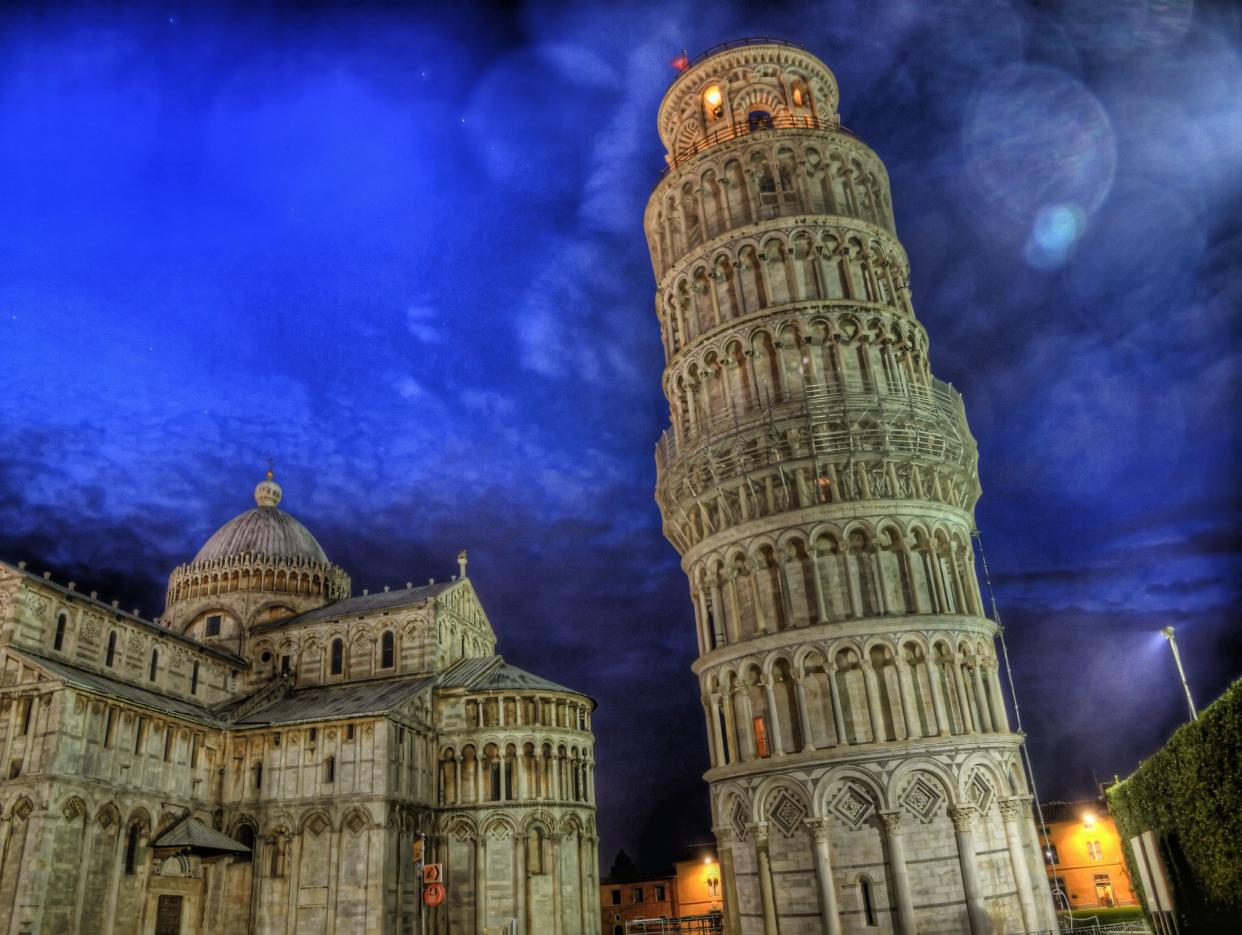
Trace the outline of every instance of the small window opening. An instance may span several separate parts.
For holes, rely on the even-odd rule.
[[[58,651],[62,650],[63,646],[65,633],[67,625],[67,618],[65,614],[59,614],[57,621],[54,642],[54,649]]]
[[[117,637],[116,632],[111,632],[108,638],[106,652],[105,665],[110,668],[114,665]]]
[[[142,748],[145,730],[145,718],[139,717],[136,722],[134,752],[135,756],[143,752]]]
[[[350,741],[354,740],[355,734],[355,726],[351,724],[346,726],[346,740]]]
[[[263,768],[262,763],[260,762],[253,765],[253,784],[255,790],[261,790],[262,786]]]
[[[242,824],[237,828],[236,840],[249,849],[246,853],[235,855],[234,859],[238,862],[251,862],[255,845],[255,832],[253,827],[248,824]]]
[[[335,779],[335,756],[328,756],[325,762],[324,781],[326,783],[334,783]]]
[[[158,650],[153,649],[152,652],[149,670],[149,681],[155,681],[157,676],[158,662]]]
[[[114,713],[113,709],[109,708],[106,714],[105,729],[103,741],[103,745],[106,749],[111,746],[112,737],[114,722]]]
[[[136,872],[137,855],[140,833],[140,826],[135,824],[130,827],[127,840],[124,869],[126,875],[133,876]]]
[[[190,690],[191,694],[197,694],[200,670],[200,664],[196,660],[192,665]]]
[[[34,699],[27,697],[23,701],[22,727],[21,734],[25,735],[29,733],[31,723]]]
[[[860,877],[859,884],[860,896],[864,918],[864,924],[869,927],[874,927],[878,925],[876,917],[870,879]]]
[[[286,654],[281,656],[281,672],[284,676],[290,674],[292,670],[291,663],[291,655]]]
[[[222,615],[209,615],[206,619],[204,635],[210,637],[219,635],[221,631]]]
[[[317,728],[312,727],[309,731],[309,742],[313,744],[317,741]]]
[[[381,668],[392,668],[394,664],[394,634],[390,631],[385,631],[382,637],[381,662]]]
[[[173,757],[175,735],[173,727],[169,726],[166,730],[164,753],[164,762],[171,762]]]
[[[331,674],[336,675],[342,674],[343,670],[343,643],[341,639],[337,638],[332,641],[331,648]]]

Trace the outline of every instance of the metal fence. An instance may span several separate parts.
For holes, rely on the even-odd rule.
[[[625,923],[625,935],[720,935],[724,931],[722,913],[711,913],[706,915],[687,916],[672,918],[667,917],[631,920]]]

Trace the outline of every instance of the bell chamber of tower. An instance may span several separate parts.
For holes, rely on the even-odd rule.
[[[645,227],[657,283],[656,306],[667,363],[662,377],[672,423],[657,443],[657,496],[666,536],[681,555],[695,613],[700,685],[711,759],[708,775],[730,933],[1010,933],[1056,930],[1031,810],[1029,786],[1003,702],[993,623],[984,616],[972,550],[973,510],[978,497],[977,450],[959,393],[932,375],[926,332],[914,315],[906,254],[897,236],[885,166],[869,147],[839,125],[837,82],[827,66],[802,47],[763,38],[727,44],[700,56],[672,83],[659,107],[658,124],[669,164],[646,206]]]

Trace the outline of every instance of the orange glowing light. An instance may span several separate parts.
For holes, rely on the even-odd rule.
[[[1083,824],[1085,828],[1090,829],[1094,827],[1096,823],[1096,816],[1092,813],[1088,812],[1083,814]]]
[[[722,101],[722,93],[718,86],[713,85],[707,89],[704,95],[705,102],[709,107],[714,109],[720,106]]]

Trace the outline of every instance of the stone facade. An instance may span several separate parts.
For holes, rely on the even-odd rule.
[[[464,552],[452,580],[350,597],[350,583],[299,522],[276,508],[281,491],[268,477],[255,492],[258,505],[221,528],[194,560],[172,572],[165,615],[153,622],[16,566],[0,565],[0,933],[417,933],[497,933],[510,924],[526,935],[571,935],[599,930],[591,699],[516,668],[495,654],[495,635],[468,579]],[[422,909],[412,855],[421,836],[430,861],[443,863],[448,898],[438,910]]]
[[[723,875],[727,929],[732,933],[1012,933],[1056,928],[1029,807],[1029,789],[1002,697],[992,622],[983,615],[972,549],[977,453],[959,394],[931,374],[926,333],[913,314],[907,257],[896,235],[885,167],[873,151],[839,125],[836,79],[824,64],[799,46],[759,39],[723,46],[698,58],[668,88],[657,117],[669,167],[650,197],[644,220],[657,281],[656,307],[667,361],[663,380],[673,423],[657,445],[657,496],[666,535],[681,554],[696,615],[699,677],[712,764],[707,776]]]

